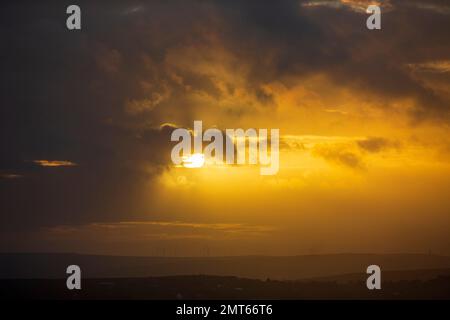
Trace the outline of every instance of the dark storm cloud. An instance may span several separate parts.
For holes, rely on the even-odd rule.
[[[63,223],[79,223],[90,221],[118,219],[139,209],[139,203],[133,193],[150,177],[168,162],[161,157],[167,153],[170,134],[166,128],[136,128],[128,125],[123,107],[124,101],[137,94],[134,88],[141,67],[133,63],[133,58],[139,51],[127,42],[128,37],[123,35],[119,41],[115,41],[116,24],[121,23],[130,30],[131,20],[119,15],[121,11],[116,4],[111,7],[95,4],[79,3],[83,8],[83,26],[91,32],[68,32],[65,28],[65,4],[52,2],[48,4],[29,2],[3,8],[1,15],[2,40],[1,45],[2,56],[1,61],[2,72],[1,143],[2,153],[0,168],[8,178],[11,171],[22,179],[1,179],[1,228],[5,230]],[[65,160],[76,163],[77,167],[42,167],[33,162],[40,159],[53,160]],[[120,43],[123,47],[129,45],[126,67],[122,67],[120,54],[116,48]],[[115,121],[119,118],[125,119],[118,126]],[[147,171],[146,166],[153,166],[153,170]],[[144,132],[144,138],[139,137],[140,131]]]
[[[142,212],[141,200],[137,195],[137,189],[168,164],[170,126],[159,127],[164,121],[186,126],[192,123],[194,102],[186,100],[187,92],[198,92],[217,99],[236,90],[234,82],[226,83],[226,91],[218,86],[215,77],[188,67],[167,67],[168,54],[184,46],[203,56],[203,49],[220,44],[222,50],[234,57],[232,68],[237,71],[246,68],[244,88],[261,104],[270,108],[275,106],[272,94],[264,89],[265,84],[276,80],[290,88],[303,78],[316,73],[325,73],[337,83],[383,99],[411,97],[417,101],[415,116],[420,119],[434,117],[448,122],[448,98],[438,95],[411,75],[408,65],[448,59],[450,55],[448,40],[450,18],[435,8],[423,11],[417,6],[394,2],[395,9],[383,14],[383,31],[369,32],[365,27],[365,15],[345,7],[303,7],[300,1],[256,1],[141,1],[77,1],[82,9],[82,30],[69,32],[65,27],[67,1],[34,2],[24,1],[3,6],[0,15],[1,106],[0,111],[1,148],[0,173],[18,175],[21,179],[0,179],[1,228],[8,229],[109,220],[113,221]],[[352,154],[337,151],[322,155],[351,167],[362,167],[359,159]],[[36,166],[34,160],[71,161],[78,166],[53,168]],[[243,105],[227,111],[238,117],[252,108]]]
[[[448,120],[449,96],[442,97],[413,77],[405,68],[408,63],[450,58],[449,30],[450,22],[447,15],[437,14],[431,10],[419,10],[417,1],[414,6],[404,1],[392,1],[393,10],[383,11],[381,31],[369,32],[365,26],[366,14],[352,10],[349,6],[325,6],[311,7],[299,6],[299,1],[284,1],[280,4],[248,2],[243,4],[232,1],[225,5],[224,14],[230,23],[224,33],[227,40],[242,59],[251,62],[252,70],[252,83],[256,85],[273,80],[280,80],[288,85],[296,78],[319,72],[323,72],[342,85],[353,88],[382,101],[387,101],[392,98],[413,98],[418,102],[412,115],[417,119],[431,118]]]

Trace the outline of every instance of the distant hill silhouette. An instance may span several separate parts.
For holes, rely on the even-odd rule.
[[[402,270],[382,271],[382,281],[385,282],[413,281],[427,281],[441,277],[450,277],[450,268],[446,269],[432,269],[410,270]],[[298,281],[309,282],[307,281],[322,282],[334,282],[338,283],[361,282],[365,282],[368,276],[366,273],[349,273],[351,274],[346,274],[330,276],[309,278],[309,279],[298,280]]]
[[[198,275],[196,276],[182,276],[139,278],[86,279],[82,281],[82,290],[67,290],[64,279],[18,279],[0,280],[0,299],[118,299],[266,299],[450,299],[450,277],[439,277],[425,281],[410,280],[406,281],[383,281],[381,290],[368,290],[364,281],[355,281],[344,283],[339,283],[331,281],[286,281],[249,279],[233,277],[205,276]]]
[[[385,271],[401,270],[403,276],[408,276],[410,280],[418,279],[421,271],[407,273],[407,271],[426,270],[450,269],[450,257],[446,256],[419,254],[337,254],[290,256],[248,256],[226,257],[135,257],[45,253],[2,253],[0,257],[0,279],[39,279],[66,278],[65,270],[68,265],[75,264],[81,267],[83,278],[110,278],[153,277],[183,275],[201,275],[232,276],[245,278],[291,280],[327,277],[334,280],[333,276],[348,277],[352,273],[355,280],[358,275],[365,275],[366,267],[374,263],[381,267],[384,277],[388,276]]]

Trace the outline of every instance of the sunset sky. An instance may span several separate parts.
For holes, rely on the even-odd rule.
[[[280,255],[357,252],[383,253],[396,252],[429,252],[450,255],[450,3],[446,1],[351,1],[180,1],[76,1],[82,12],[82,30],[68,31],[66,25],[68,1],[25,1],[1,6],[0,23],[1,100],[0,105],[0,252],[69,252],[132,255],[216,256],[257,254]],[[173,145],[169,137],[174,128],[192,128],[195,119],[203,121],[204,128],[275,128],[280,130],[280,171],[274,176],[261,176],[257,165],[211,165],[193,169],[174,166],[169,156]],[[366,29],[366,6],[377,3],[382,7],[382,30]]]

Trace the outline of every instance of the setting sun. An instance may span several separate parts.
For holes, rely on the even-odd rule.
[[[200,153],[195,153],[197,154],[191,154],[193,155],[183,157],[183,166],[187,168],[199,168],[203,166],[205,162],[205,160],[204,155]]]

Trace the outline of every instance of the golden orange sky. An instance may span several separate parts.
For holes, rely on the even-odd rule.
[[[48,73],[41,71],[45,80],[27,83],[29,101],[20,101],[15,94],[7,99],[15,109],[5,109],[4,114],[15,122],[3,126],[15,143],[3,142],[10,153],[0,168],[3,206],[1,238],[3,251],[61,251],[131,255],[233,255],[254,254],[287,255],[310,253],[368,252],[432,252],[450,255],[450,137],[449,132],[450,78],[449,7],[438,0],[433,6],[396,1],[378,1],[385,6],[382,30],[373,32],[365,29],[365,1],[287,1],[282,4],[245,4],[217,2],[195,4],[181,16],[178,9],[187,7],[181,2],[170,4],[150,3],[130,12],[126,4],[118,4],[106,13],[93,6],[91,11],[99,14],[110,28],[104,31],[98,20],[71,42],[56,32],[50,40],[64,46],[51,54],[75,65],[63,64],[74,79],[63,79],[51,64]],[[204,128],[280,129],[280,170],[275,176],[261,176],[256,165],[206,165],[201,168],[187,168],[171,164],[169,131],[176,127],[191,129],[195,120],[203,121]],[[22,115],[39,115],[34,122],[17,123]],[[66,54],[77,45],[78,59]],[[39,52],[29,65],[43,63]]]

